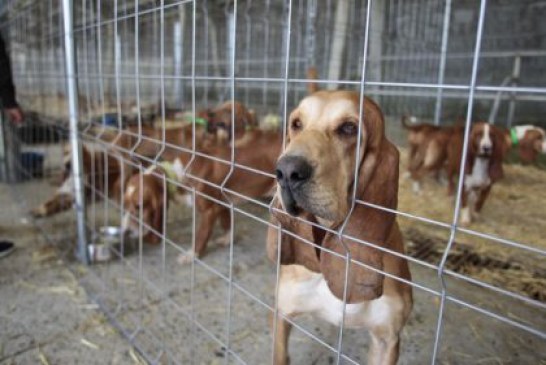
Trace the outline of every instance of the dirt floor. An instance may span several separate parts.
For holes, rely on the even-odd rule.
[[[37,363],[43,355],[51,363],[108,363],[107,359],[120,359],[118,363],[131,363],[137,356],[97,311],[95,305],[100,306],[110,320],[128,336],[149,362],[188,364],[221,364],[225,359],[223,345],[227,343],[238,359],[249,364],[267,364],[271,356],[271,339],[267,324],[268,306],[272,307],[275,284],[275,267],[265,257],[265,224],[241,214],[235,214],[236,239],[232,257],[233,263],[231,273],[229,250],[211,243],[207,257],[193,266],[181,266],[176,261],[178,254],[190,247],[192,232],[192,210],[172,204],[166,244],[155,247],[143,245],[141,255],[127,244],[127,255],[113,262],[85,267],[71,260],[74,248],[73,219],[69,212],[39,222],[67,263],[59,261],[56,256],[47,260],[50,250],[36,230],[11,214],[3,213],[2,226],[7,235],[23,245],[20,251],[0,265],[1,278],[0,298],[9,298],[1,308],[0,321],[8,329],[0,331],[0,363]],[[439,359],[439,364],[546,364],[546,340],[474,310],[448,300],[446,308]],[[439,303],[438,297],[416,287],[414,310],[403,333],[400,364],[425,364],[430,362],[436,329]],[[448,295],[544,332],[546,325],[544,310],[447,276]],[[449,221],[451,202],[433,182],[427,182],[432,188],[429,201],[414,200],[407,192],[410,184],[402,180],[400,209]],[[294,329],[290,342],[292,364],[331,364],[336,360],[333,352],[298,329]],[[3,185],[0,195],[5,201],[4,206],[14,206],[13,199],[19,199],[32,206],[49,194],[52,188],[48,183],[35,181],[20,184],[14,192]],[[342,350],[346,356],[359,363],[364,363],[369,336],[363,331],[345,330]],[[296,320],[297,324],[335,348],[339,329],[303,315]],[[445,245],[449,233],[446,229],[429,231],[430,227],[403,219],[401,223],[410,241],[439,237]],[[94,227],[119,223],[119,213],[111,206],[98,202],[90,212],[89,223]],[[436,271],[412,264],[413,282],[437,291],[440,287]],[[483,228],[492,230],[499,211],[494,190],[484,213]],[[246,203],[240,208],[258,217],[267,218],[267,210]],[[495,243],[501,257],[506,248]],[[434,206],[429,202],[441,199],[444,203]],[[230,298],[229,273],[233,278]],[[511,179],[513,169],[508,169],[507,179]],[[230,356],[230,364],[239,362]],[[534,182],[532,177],[521,180]],[[419,200],[429,196],[426,192]]]
[[[531,248],[546,249],[546,241],[543,234],[546,229],[546,191],[544,187],[546,180],[546,171],[533,166],[524,166],[520,164],[504,164],[505,177],[494,186],[480,216],[466,228],[472,231],[515,242]],[[544,257],[526,249],[502,243],[490,238],[483,238],[470,233],[458,232],[455,237],[455,251],[462,246],[482,258],[512,264],[503,270],[494,270],[486,265],[466,268],[465,274],[502,288],[511,290],[530,297],[546,301],[546,268],[544,264]],[[453,221],[454,198],[447,196],[447,187],[429,176],[424,182],[421,193],[417,196],[412,190],[412,183],[410,179],[400,178],[399,210],[411,214],[449,224]],[[401,225],[410,241],[415,237],[424,237],[435,240],[439,250],[443,250],[447,244],[450,232],[449,228],[442,228],[432,224],[418,222],[412,219],[400,218]],[[407,155],[403,149],[401,172],[406,170]]]

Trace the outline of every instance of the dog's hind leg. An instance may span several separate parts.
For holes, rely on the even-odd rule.
[[[223,246],[229,246],[231,241],[231,213],[229,209],[223,208],[219,214],[220,223],[225,233],[223,234],[215,240],[216,243]]]
[[[74,200],[73,196],[68,194],[55,194],[55,196],[49,200],[37,207],[31,210],[32,215],[37,218],[47,217],[61,212],[69,209],[73,206]]]
[[[214,224],[222,207],[214,203],[205,207],[200,212],[199,226],[197,228],[195,244],[195,251],[179,256],[178,261],[179,263],[184,264],[191,262],[194,256],[197,257],[201,257],[205,251],[213,230]]]
[[[491,185],[488,185],[487,187],[481,190],[475,205],[475,212],[476,214],[480,213],[483,206],[489,194],[491,189]]]

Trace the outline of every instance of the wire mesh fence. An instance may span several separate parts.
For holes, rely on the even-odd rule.
[[[293,328],[289,343],[291,363],[366,363],[366,350],[372,348],[369,363],[395,363],[390,346],[401,338],[399,363],[539,363],[546,355],[544,239],[543,169],[505,163],[504,179],[495,184],[481,216],[469,225],[461,225],[469,199],[467,176],[475,176],[470,158],[476,121],[488,121],[499,128],[531,123],[544,125],[543,6],[539,1],[337,1],[191,1],[53,0],[41,1],[0,1],[0,29],[10,48],[18,98],[28,117],[22,129],[2,124],[12,159],[16,159],[14,190],[52,241],[66,242],[70,254],[76,247],[94,263],[78,274],[82,283],[112,321],[149,363],[283,363],[283,340]],[[290,216],[275,179],[280,179],[277,158],[289,155],[299,127],[306,131],[308,121],[292,113],[312,89],[349,89],[375,99],[385,116],[384,131],[401,152],[400,171],[412,171],[412,141],[399,119],[408,113],[461,137],[454,198],[446,196],[445,187],[423,177],[423,190],[413,191],[414,180],[398,176],[398,164],[391,166],[393,191],[386,184],[374,194],[360,194],[360,186],[366,186],[366,159],[357,152],[371,148],[368,137],[384,126],[372,126],[373,111],[358,101],[352,115],[357,137],[340,162],[328,170],[348,190],[329,203],[327,209],[348,200],[345,216],[333,220],[297,206],[298,217]],[[356,274],[384,278],[384,295],[370,302],[351,299]],[[392,244],[394,238],[370,235],[385,221],[397,220],[407,249]],[[291,242],[296,260],[285,266],[284,242]],[[84,241],[78,241],[77,223],[85,224]],[[326,164],[334,157],[323,154],[315,164]],[[308,278],[292,288],[287,278]],[[365,233],[353,228],[357,218]],[[73,186],[82,180],[81,195]],[[361,327],[373,329],[369,339]],[[439,139],[444,147],[456,142]],[[305,255],[313,264],[298,262]],[[343,264],[327,266],[326,259]],[[317,314],[326,320],[298,314]],[[402,307],[394,309],[384,298]],[[341,281],[330,280],[335,271]],[[403,273],[407,264],[413,275]],[[369,257],[382,257],[379,264]]]

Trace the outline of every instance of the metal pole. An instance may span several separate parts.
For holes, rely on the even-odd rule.
[[[449,254],[454,244],[455,237],[458,229],[459,216],[463,192],[469,142],[473,108],[474,98],[476,88],[481,49],[487,4],[487,0],[481,0],[476,35],[475,46],[470,84],[465,125],[463,146],[458,181],[458,186],[455,201],[454,213],[448,242],[441,259],[437,273],[441,288],[440,304],[438,313],[438,317],[431,364],[436,365],[440,349],[441,337],[443,329],[445,305],[447,294],[447,288],[444,275],[446,262]]]
[[[445,68],[447,52],[447,48],[449,36],[450,19],[451,9],[451,0],[446,0],[445,10],[444,14],[443,27],[441,49],[441,54],[439,67],[438,80],[438,84],[444,84]],[[437,92],[435,111],[434,118],[434,124],[439,125],[441,115],[442,103],[442,97],[443,91],[440,87]]]
[[[383,50],[384,46],[383,37],[385,35],[387,0],[375,0],[371,9],[372,13],[370,18],[374,20],[370,25],[371,29],[369,35],[364,34],[364,40],[360,41],[365,44],[365,37],[368,36],[369,38],[368,42],[369,52],[367,59],[368,76],[365,78],[368,80],[382,81],[383,73],[383,64],[380,59],[383,54]],[[382,100],[378,95],[374,94],[373,96],[375,101],[381,105]],[[379,88],[367,88],[368,95],[373,90],[377,92]],[[363,9],[366,9],[366,5],[362,5]],[[366,18],[367,14],[363,13]],[[388,65],[387,61],[384,65]]]
[[[512,126],[515,113],[516,101],[517,94],[513,91],[510,95],[510,99],[508,111],[507,122],[507,127],[510,128]],[[517,55],[514,59],[513,71],[512,76],[512,81],[511,86],[515,86],[519,83],[519,79],[521,67],[521,56]]]
[[[488,122],[491,124],[495,124],[496,119],[502,96],[502,90],[499,90],[494,98],[494,101],[489,115]],[[511,76],[507,76],[503,81],[501,84],[501,87],[504,87],[512,82],[512,78]]]
[[[342,67],[342,62],[345,46],[348,19],[349,15],[349,0],[340,0],[337,4],[335,18],[334,29],[334,33],[332,41],[332,48],[329,57],[328,80],[339,80],[341,75]],[[339,86],[335,83],[328,84],[328,89],[335,89]]]
[[[69,108],[69,136],[71,148],[72,168],[72,173],[74,181],[74,192],[77,221],[77,230],[78,238],[77,255],[81,262],[88,264],[87,245],[85,197],[83,186],[83,170],[81,146],[78,139],[78,104],[75,65],[75,54],[73,32],[73,0],[63,0],[63,12],[65,47],[65,59]]]

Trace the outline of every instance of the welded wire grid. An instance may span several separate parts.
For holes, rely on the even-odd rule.
[[[10,46],[19,98],[25,108],[66,136],[69,97],[78,100],[79,141],[96,152],[90,162],[104,170],[86,179],[88,242],[93,242],[102,226],[119,225],[126,212],[123,200],[117,199],[109,180],[110,158],[120,161],[122,176],[145,171],[151,165],[157,164],[166,149],[176,149],[191,156],[184,184],[153,171],[163,184],[163,210],[167,216],[168,185],[173,184],[187,192],[193,202],[205,198],[230,210],[230,241],[228,248],[218,248],[210,241],[207,255],[184,266],[177,263],[177,255],[188,253],[195,247],[199,211],[173,204],[161,233],[143,223],[143,206],[132,219],[139,223],[140,231],[151,230],[161,238],[157,247],[148,246],[141,235],[135,245],[124,241],[116,251],[117,261],[87,268],[81,275],[82,282],[111,320],[149,363],[269,363],[274,342],[266,317],[279,314],[274,297],[279,280],[279,268],[265,260],[265,234],[273,201],[247,197],[228,188],[227,182],[236,168],[275,178],[271,173],[236,164],[236,147],[232,147],[227,161],[198,151],[195,130],[191,142],[183,146],[169,144],[166,139],[173,109],[195,114],[229,100],[239,100],[261,117],[269,113],[280,115],[283,136],[289,111],[306,95],[307,69],[317,67],[320,88],[349,88],[377,99],[387,117],[387,134],[401,145],[403,136],[397,119],[406,112],[442,124],[464,114],[466,147],[472,120],[492,116],[489,121],[509,127],[514,120],[536,120],[544,115],[544,55],[539,38],[544,27],[537,24],[543,7],[535,0],[516,4],[483,0],[479,2],[427,1],[247,1],[121,1],[82,0],[64,2],[74,7],[63,15],[62,1],[1,1],[1,29]],[[536,353],[527,353],[521,362],[537,363],[546,337],[544,318],[545,303],[490,282],[445,267],[458,238],[483,239],[496,248],[542,258],[546,253],[543,247],[458,226],[462,186],[461,173],[451,220],[399,210],[393,212],[408,225],[434,227],[444,238],[441,259],[433,263],[345,235],[343,223],[338,231],[322,228],[339,236],[341,245],[346,238],[408,260],[412,269],[416,313],[434,313],[431,319],[410,320],[401,347],[402,363],[418,363],[454,359],[455,363],[471,363],[465,352],[482,354],[481,349],[461,347],[457,321],[445,322],[449,313],[489,328],[495,341],[502,341],[502,333],[515,332],[520,341],[532,341]],[[343,328],[317,327],[318,321],[286,318],[295,328],[290,347],[293,363],[329,362],[364,363],[366,342],[360,332]],[[74,57],[78,95],[67,94],[63,18],[73,13]],[[207,182],[192,174],[189,168],[200,156],[229,165],[229,171],[222,183]],[[37,176],[17,185],[18,192],[33,191],[24,198],[29,208],[50,197],[53,188],[42,189],[45,180]],[[62,138],[54,138],[43,148],[48,159],[62,171]],[[56,237],[53,221],[71,230],[71,212],[40,221],[49,236]],[[222,193],[214,197],[195,188],[195,182],[205,183]],[[139,147],[155,139],[154,153],[143,155]],[[383,210],[391,210],[356,199],[353,191],[353,206],[360,204]],[[127,146],[115,142],[126,136],[133,137]],[[146,135],[147,125],[154,125],[158,133]],[[325,249],[298,236],[301,243]],[[498,111],[488,113],[495,100]],[[511,32],[502,31],[509,20]],[[352,261],[376,272],[381,270]],[[114,187],[123,195],[124,185]],[[484,361],[498,361],[494,354]]]

